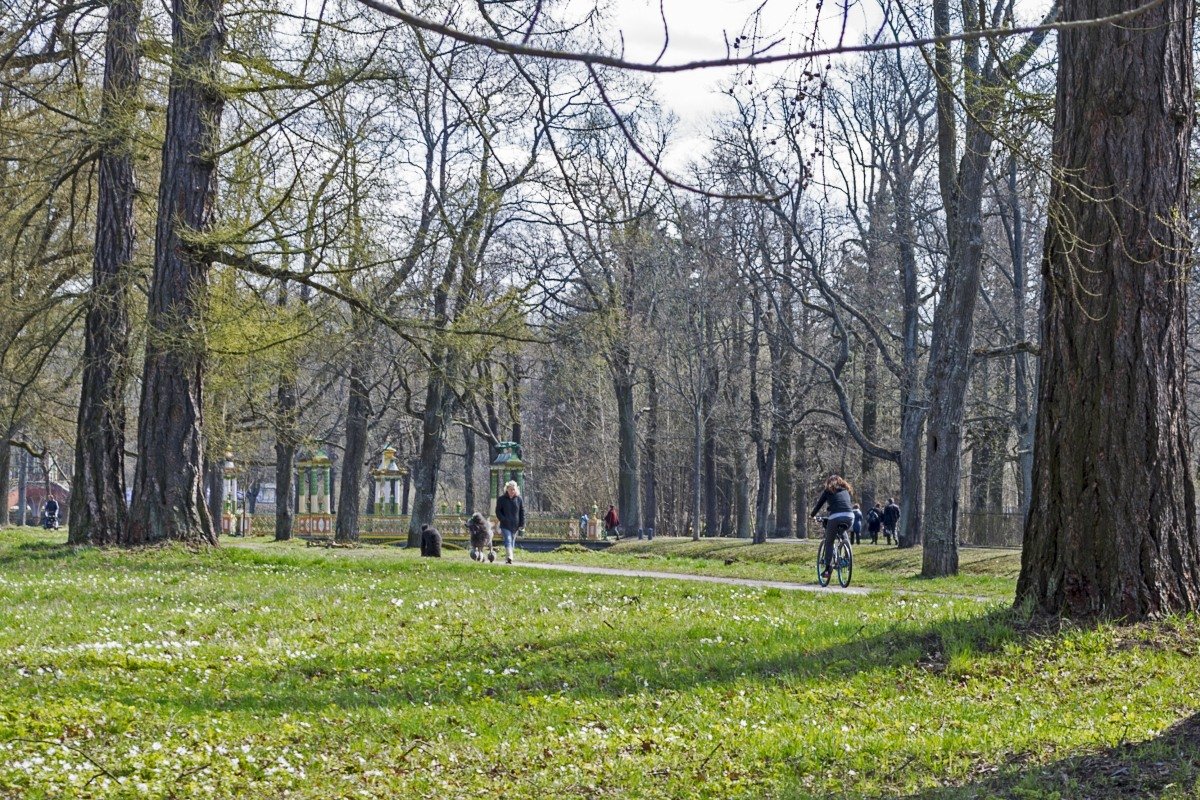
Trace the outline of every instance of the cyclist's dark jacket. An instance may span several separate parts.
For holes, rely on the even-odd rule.
[[[883,515],[883,523],[886,528],[893,529],[896,525],[900,516],[900,510],[898,506],[894,504],[889,504],[884,508]]]
[[[828,512],[830,517],[841,515],[853,516],[851,495],[847,490],[843,489],[833,493],[827,490],[823,492],[810,516],[816,516],[823,505],[827,504]]]

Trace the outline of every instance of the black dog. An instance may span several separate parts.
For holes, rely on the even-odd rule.
[[[421,533],[421,553],[422,557],[429,557],[440,558],[442,555],[442,538],[439,532],[434,528],[428,525],[423,525]]]

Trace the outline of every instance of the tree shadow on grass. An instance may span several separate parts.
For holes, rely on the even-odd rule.
[[[50,542],[38,540],[21,542],[9,546],[0,551],[0,566],[23,564],[33,565],[56,561],[61,561],[78,555],[80,548],[74,545],[70,545],[65,542]]]
[[[976,782],[952,787],[941,787],[908,796],[908,800],[959,800],[993,798],[1058,798],[1074,800],[1131,800],[1145,798],[1192,798],[1200,796],[1200,714],[1196,714],[1177,723],[1159,736],[1143,742],[1125,744],[1063,759],[1044,765],[1032,766],[1017,758],[1005,764],[980,768],[982,775]]]
[[[568,631],[519,639],[494,640],[485,628],[446,633],[442,646],[406,660],[386,651],[326,652],[270,670],[221,664],[221,684],[201,687],[182,698],[175,689],[135,680],[124,703],[150,702],[197,715],[214,711],[239,713],[316,712],[329,708],[395,708],[426,703],[445,708],[477,702],[483,695],[502,702],[518,702],[526,697],[550,694],[581,700],[609,699],[703,688],[744,686],[748,680],[790,683],[824,682],[832,675],[844,676],[859,672],[918,668],[935,673],[945,669],[946,651],[971,647],[981,652],[999,649],[1005,642],[1025,636],[1011,610],[995,610],[975,617],[947,620],[928,625],[898,625],[865,637],[854,634],[829,646],[805,648],[792,630],[779,629],[755,646],[764,655],[754,658],[742,647],[673,634],[625,643],[621,627]],[[461,679],[453,673],[459,668],[474,671],[472,680]],[[503,674],[509,666],[520,667],[514,675]]]

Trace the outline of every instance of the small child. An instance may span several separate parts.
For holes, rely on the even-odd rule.
[[[480,562],[484,561],[484,551],[487,551],[487,560],[492,563],[495,558],[494,549],[492,544],[493,534],[491,523],[480,513],[476,511],[466,525],[470,536],[470,554],[472,559]]]

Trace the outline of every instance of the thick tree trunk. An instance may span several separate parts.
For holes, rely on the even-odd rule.
[[[413,470],[412,481],[415,493],[407,545],[411,547],[419,547],[421,526],[433,523],[435,513],[437,480],[445,450],[447,432],[445,423],[449,418],[453,409],[453,394],[446,383],[444,371],[450,357],[443,352],[440,368],[432,369],[429,374],[418,454]]]
[[[1042,365],[1036,431],[1032,498],[1016,598],[1045,612],[1081,618],[1143,619],[1200,607],[1200,553],[1186,411],[1186,277],[1190,262],[1188,222],[1188,152],[1194,109],[1192,58],[1193,3],[1169,0],[1141,14],[1135,24],[1090,26],[1061,32],[1050,210],[1043,265]],[[1066,19],[1086,19],[1137,6],[1136,0],[1116,4],[1094,0],[1067,0]]]
[[[367,431],[370,414],[369,384],[367,373],[370,354],[364,336],[356,336],[357,340],[350,358],[350,362],[344,456],[341,478],[340,502],[336,506],[335,541],[343,543],[357,542],[359,538],[359,517],[361,508],[361,491],[367,454]],[[359,320],[354,329],[361,334],[363,327]]]
[[[98,169],[96,230],[91,293],[86,321],[81,398],[78,413],[74,472],[70,505],[68,541],[73,544],[113,545],[119,542],[126,524],[126,508],[124,462],[126,410],[125,397],[129,327],[127,285],[134,247],[134,203],[137,187],[133,164],[132,139],[139,79],[139,40],[140,0],[110,0],[105,48],[105,68],[100,119],[102,129],[110,136],[103,144]]]
[[[204,504],[202,423],[203,405],[203,312],[210,262],[192,238],[211,229],[216,178],[216,155],[224,97],[219,81],[224,31],[221,0],[172,0],[173,54],[159,189],[154,268],[148,311],[148,333],[139,417],[138,455],[131,506],[123,544],[138,545],[167,540],[216,544],[213,522]]]

